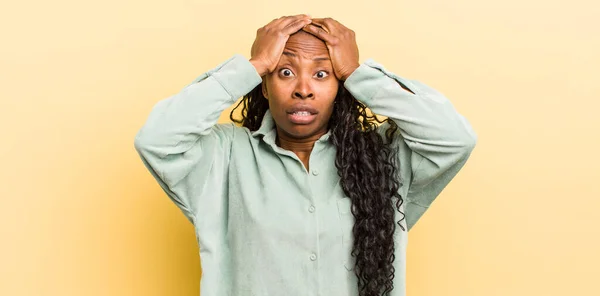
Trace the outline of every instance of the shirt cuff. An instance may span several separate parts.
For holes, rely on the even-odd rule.
[[[416,89],[412,83],[408,80],[400,77],[388,71],[381,65],[371,59],[369,59],[363,63],[348,77],[344,83],[344,87],[358,100],[364,103],[368,106],[378,92],[393,80],[387,79],[385,78],[391,78],[404,85],[416,94],[417,94]]]
[[[258,85],[262,82],[262,79],[252,64],[242,55],[237,54],[217,67],[208,74],[220,83],[223,88],[228,92],[234,101],[247,94]]]

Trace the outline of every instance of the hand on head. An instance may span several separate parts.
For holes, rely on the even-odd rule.
[[[263,76],[274,71],[283,52],[286,43],[290,35],[298,31],[311,22],[310,16],[304,15],[297,15],[295,16],[286,16],[274,20],[257,30],[257,35],[251,49],[251,58],[250,60],[257,69],[258,73]]]
[[[324,41],[326,43],[334,69],[335,75],[339,80],[346,80],[359,65],[358,59],[359,55],[358,46],[357,46],[354,32],[337,21],[330,18],[314,18],[311,23],[301,28],[306,32],[310,33]]]
[[[359,65],[358,59],[359,54],[354,32],[331,18],[311,18],[307,15],[297,15],[293,16],[285,16],[274,20],[258,30],[256,38],[252,46],[250,60],[257,70],[260,75],[263,76],[274,71],[282,54],[287,41],[291,35],[301,30],[309,33],[317,37],[325,42],[327,46],[333,66],[335,76],[340,80],[346,80]]]

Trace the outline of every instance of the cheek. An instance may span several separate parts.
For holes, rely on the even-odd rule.
[[[288,83],[286,84],[271,78],[267,80],[266,88],[267,90],[269,100],[275,99],[278,98],[287,97],[292,90],[293,92],[293,89],[291,89],[291,84]]]
[[[320,93],[321,97],[326,98],[327,98],[326,102],[328,103],[326,104],[332,104],[336,97],[339,85],[339,81],[335,80],[334,81],[323,85],[321,89],[320,88]]]

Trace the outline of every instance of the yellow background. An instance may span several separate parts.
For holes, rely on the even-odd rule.
[[[373,58],[401,76],[421,80],[446,94],[460,112],[468,118],[479,135],[479,143],[468,164],[411,232],[408,259],[408,291],[410,296],[551,295],[600,295],[598,284],[600,260],[600,80],[600,5],[593,1],[508,0],[502,1],[461,0],[457,1],[279,1],[109,0],[99,1],[5,1],[0,6],[0,125],[2,133],[0,148],[0,295],[198,295],[200,266],[193,228],[143,167],[133,147],[133,137],[157,101],[177,92],[200,74],[239,52],[247,57],[257,28],[282,15],[308,13],[316,17],[332,16],[356,31],[362,60]]]

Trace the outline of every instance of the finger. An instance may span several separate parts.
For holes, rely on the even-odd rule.
[[[318,26],[313,23],[303,27],[302,29],[307,32],[330,44],[335,44],[335,37],[333,36],[322,28],[322,27]],[[314,23],[314,18],[313,21]]]
[[[293,23],[299,20],[308,19],[311,17],[305,14],[301,14],[299,15],[289,16],[282,18],[278,25],[280,28],[284,28]]]
[[[283,22],[291,17],[295,17],[293,16],[281,16],[281,17],[274,19],[263,27],[264,28],[279,28],[282,22]]]
[[[283,21],[287,16],[284,16],[274,19],[269,23],[264,27],[269,26],[275,26]]]
[[[311,19],[310,18],[306,19],[303,18],[291,23],[281,30],[286,35],[290,35],[300,30],[305,26],[310,24],[311,23]]]
[[[345,28],[345,26],[338,21],[332,18],[326,18],[324,19],[326,23],[330,23],[332,25],[337,27],[341,27]]]
[[[315,24],[321,27],[327,32],[331,34],[335,34],[337,24],[336,23],[333,19],[329,18],[313,18],[313,24]]]

